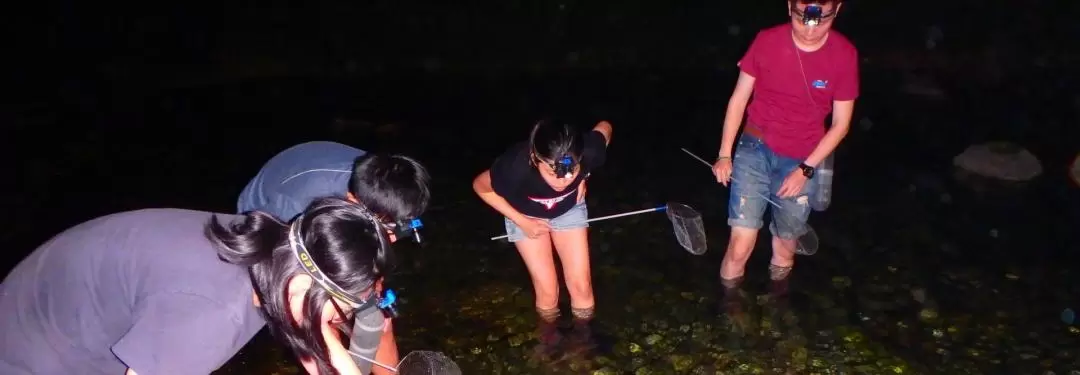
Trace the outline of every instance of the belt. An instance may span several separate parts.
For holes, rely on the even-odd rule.
[[[763,134],[759,127],[756,125],[747,121],[744,128],[744,133],[755,137],[761,139],[763,136]]]

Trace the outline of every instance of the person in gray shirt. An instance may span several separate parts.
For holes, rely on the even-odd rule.
[[[264,326],[295,353],[310,374],[360,374],[338,333],[347,321],[380,305],[375,285],[389,267],[389,239],[379,218],[362,207],[340,199],[328,198],[315,201],[289,224],[258,210],[241,216],[177,209],[148,209],[111,214],[79,224],[53,237],[20,262],[0,284],[0,374],[208,374],[223,365]]]
[[[313,141],[296,145],[282,151],[271,158],[246,185],[239,195],[237,206],[238,213],[256,210],[267,212],[282,220],[290,220],[314,199],[331,196],[345,199],[363,204],[373,212],[392,222],[417,218],[426,210],[430,197],[428,173],[422,165],[415,160],[405,156],[370,153],[340,143],[324,141]]]
[[[392,227],[391,239],[410,237],[419,242],[418,228],[421,224],[418,218],[426,209],[430,198],[429,175],[423,166],[415,160],[406,156],[371,153],[336,142],[314,141],[294,145],[273,156],[246,185],[239,195],[237,209],[239,213],[257,210],[269,213],[285,221],[297,215],[311,200],[329,196],[342,198],[363,205],[382,218],[388,227]],[[376,375],[389,374],[386,370],[372,366],[371,359],[384,363],[397,363],[399,357],[390,318],[383,317],[379,310],[371,310],[367,316],[358,316],[353,327],[349,348],[364,374],[374,371]],[[381,293],[382,280],[376,285]]]

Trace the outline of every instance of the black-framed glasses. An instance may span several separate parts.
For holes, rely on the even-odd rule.
[[[333,294],[329,300],[336,311],[338,315],[339,320],[330,322],[331,326],[347,335],[351,336],[353,326],[357,313],[366,310],[375,304],[376,307],[379,303],[378,295],[374,287],[362,298],[360,303],[354,303],[350,301],[344,301],[350,309],[344,309]]]
[[[372,307],[377,307],[387,318],[397,318],[398,316],[396,291],[389,289],[385,289],[380,296],[374,288],[362,299],[365,301],[360,304],[353,304],[347,301],[344,301],[352,308],[346,312],[339,303],[336,298],[330,298],[330,302],[338,314],[339,319],[329,323],[332,327],[348,336],[352,336],[352,328],[358,313],[369,310]]]

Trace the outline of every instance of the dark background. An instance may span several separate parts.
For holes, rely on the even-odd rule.
[[[432,169],[436,191],[430,221],[453,227],[440,242],[475,241],[498,231],[498,219],[471,194],[468,181],[510,142],[521,139],[537,117],[556,114],[588,125],[605,118],[615,124],[611,171],[590,190],[606,213],[605,191],[619,191],[634,208],[671,199],[687,201],[705,214],[714,243],[705,273],[716,271],[726,230],[722,225],[726,192],[710,182],[706,171],[677,151],[683,146],[709,157],[717,151],[723,110],[737,74],[736,63],[757,30],[786,21],[782,1],[638,1],[618,2],[480,1],[236,2],[214,6],[184,3],[120,4],[61,2],[38,3],[7,13],[8,36],[4,155],[14,162],[5,187],[3,239],[8,249],[4,263],[11,266],[52,234],[97,215],[142,207],[169,206],[231,212],[240,189],[266,159],[287,146],[313,139],[334,139],[367,150],[401,152],[417,157]],[[848,1],[834,26],[860,48],[862,89],[850,135],[838,151],[835,201],[829,212],[814,216],[824,241],[821,258],[851,268],[878,258],[903,259],[916,268],[925,263],[974,265],[986,269],[1020,267],[1032,274],[1055,274],[1077,258],[1073,233],[1080,222],[1080,198],[1064,172],[1080,146],[1078,76],[1080,3],[1069,1],[993,1],[911,2]],[[1043,161],[1044,174],[1027,185],[1002,189],[993,184],[962,185],[951,179],[951,159],[969,145],[990,140],[1006,140],[1025,146]],[[1033,281],[1025,295],[1035,300],[1077,281],[1071,276]],[[928,82],[942,90],[940,100],[911,94],[904,88],[913,82]],[[1072,296],[1045,303],[1050,321]],[[932,50],[925,46],[931,25],[945,36]],[[960,247],[960,255],[938,260],[938,248]],[[863,250],[874,246],[896,247],[887,256]],[[461,215],[486,219],[473,225],[459,224]],[[900,246],[892,236],[926,240]]]

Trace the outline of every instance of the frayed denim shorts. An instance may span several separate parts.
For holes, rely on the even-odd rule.
[[[548,222],[553,231],[563,231],[588,227],[588,212],[586,203],[582,202],[577,204],[567,212],[553,219],[549,219]],[[504,222],[509,242],[516,242],[527,237],[521,228],[508,218],[504,218]]]

